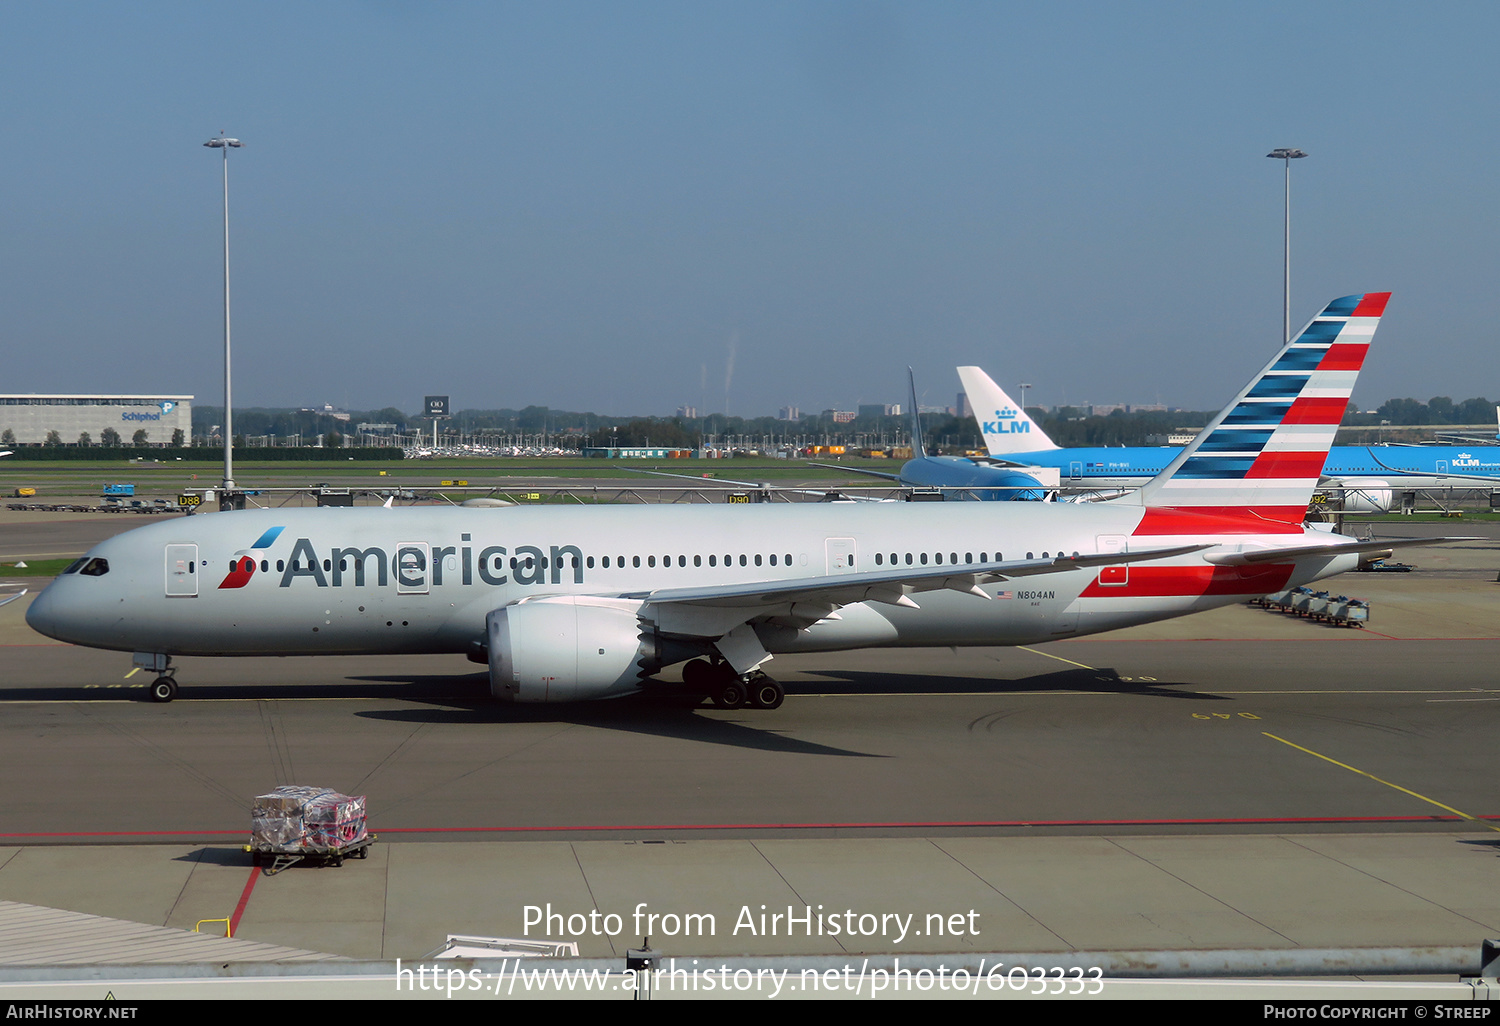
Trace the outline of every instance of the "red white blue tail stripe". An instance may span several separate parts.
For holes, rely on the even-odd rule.
[[[1159,476],[1142,488],[1139,499],[1152,511],[1136,533],[1180,533],[1169,510],[1260,521],[1260,530],[1281,531],[1299,530],[1372,338],[1390,293],[1369,293],[1336,299],[1291,340],[1249,385]]]

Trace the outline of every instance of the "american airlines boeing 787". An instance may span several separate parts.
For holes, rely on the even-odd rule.
[[[488,665],[492,694],[507,701],[542,702],[614,697],[651,689],[657,671],[684,660],[683,679],[724,706],[779,706],[784,692],[761,668],[776,654],[875,647],[1028,644],[1104,631],[1220,606],[1350,570],[1362,551],[1390,546],[1303,528],[1303,514],[1389,294],[1374,293],[1337,299],[1316,317],[1158,477],[1134,494],[1095,504],[997,502],[659,506],[479,509],[422,507],[243,511],[178,519],[131,531],[95,546],[34,600],[26,619],[44,635],[76,644],[134,652],[137,665],[157,670],[152,696],[166,702],[177,693],[172,656],[463,653]]]

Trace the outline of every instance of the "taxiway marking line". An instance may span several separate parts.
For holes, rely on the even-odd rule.
[[[1500,828],[1468,814],[1406,788],[1388,781],[1297,744],[1267,732],[1261,732],[1267,737],[1352,772],[1436,806],[1465,820],[1474,822],[1500,833]]]
[[[1017,819],[1009,820],[752,823],[660,823],[431,827],[381,827],[379,834],[497,834],[573,832],[600,833],[663,831],[858,829],[1012,828],[1017,827],[1205,826],[1341,824],[1402,824],[1476,822],[1489,827],[1486,818],[1500,820],[1500,814],[1490,817],[1474,817],[1457,813],[1450,815],[1252,817],[1101,819]],[[60,838],[197,837],[228,835],[229,831],[99,831],[95,832],[54,832],[0,833],[0,839],[37,841]],[[254,880],[248,881],[242,900],[246,901]],[[243,837],[243,829],[233,833]]]
[[[259,867],[253,865],[249,877],[231,917],[228,931],[230,938],[238,929],[240,920],[247,906],[258,878],[261,874]]]
[[[1080,663],[1074,661],[1066,658],[1025,646],[1017,646],[1020,650],[1062,661],[1071,665],[1091,670],[1097,670],[1097,668]]]

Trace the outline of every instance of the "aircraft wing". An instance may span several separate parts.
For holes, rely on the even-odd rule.
[[[0,586],[0,607],[27,594],[28,590],[26,587],[19,587],[19,590],[9,590],[17,586]]]
[[[1082,567],[1103,566],[1165,558],[1213,547],[1199,544],[1120,553],[1107,553],[966,565],[895,568],[788,580],[660,590],[618,596],[643,601],[640,616],[666,635],[710,639],[738,673],[749,672],[770,657],[753,630],[752,623],[769,623],[803,630],[824,619],[839,619],[838,608],[862,602],[875,602],[920,609],[907,593],[952,589],[987,600],[992,598],[978,587],[981,582],[1070,571]]]
[[[1466,482],[1485,485],[1500,485],[1500,478],[1461,474],[1457,474],[1450,471],[1445,472],[1405,471],[1389,467],[1379,459],[1371,447],[1366,447],[1372,460],[1385,471],[1389,472],[1394,478],[1413,477],[1425,477],[1450,479],[1455,482]],[[1393,485],[1397,485],[1398,481],[1392,481]]]
[[[1328,545],[1308,545],[1286,548],[1270,548],[1221,553],[1208,553],[1204,558],[1212,564],[1223,566],[1242,566],[1287,561],[1312,556],[1384,551],[1399,547],[1421,546],[1452,542],[1482,540],[1477,537],[1439,537],[1435,538],[1395,538],[1339,543]]]
[[[691,588],[666,589],[621,595],[660,604],[691,603],[738,607],[818,600],[840,605],[863,601],[879,601],[902,605],[915,605],[908,600],[901,601],[907,589],[918,591],[949,589],[972,592],[986,599],[990,597],[977,589],[979,583],[1070,571],[1079,568],[1117,565],[1172,557],[1215,547],[1210,543],[1086,555],[947,566],[906,567],[828,575],[799,579]]]
[[[900,481],[900,475],[868,469],[816,463],[807,463],[808,466],[839,471],[841,472],[861,474],[878,477],[894,481]]]
[[[792,494],[827,496],[838,489],[797,489],[781,488],[765,482],[748,482],[716,477],[706,478],[700,475],[691,475],[631,468],[613,468],[636,474],[674,478],[699,482],[710,482],[715,485],[726,485],[757,489],[774,489]],[[887,475],[872,471],[856,471],[846,467],[830,467],[836,469],[859,473],[871,473],[895,479],[895,475]],[[885,501],[873,497],[861,496],[840,496],[855,501]],[[812,466],[824,467],[828,465],[808,464]]]

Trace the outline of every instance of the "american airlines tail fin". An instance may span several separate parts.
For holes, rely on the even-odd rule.
[[[970,405],[978,422],[989,453],[993,457],[1004,458],[1024,453],[1053,450],[1058,448],[1034,421],[979,367],[969,366],[957,369]]]
[[[914,372],[909,365],[908,370],[909,378],[910,412],[912,424],[912,450],[914,459],[926,459],[925,447],[918,409],[917,396],[914,380]]]
[[[1334,300],[1285,346],[1216,418],[1155,478],[1134,495],[1114,500],[1209,514],[1248,516],[1285,526],[1300,526],[1390,293],[1369,293]]]

